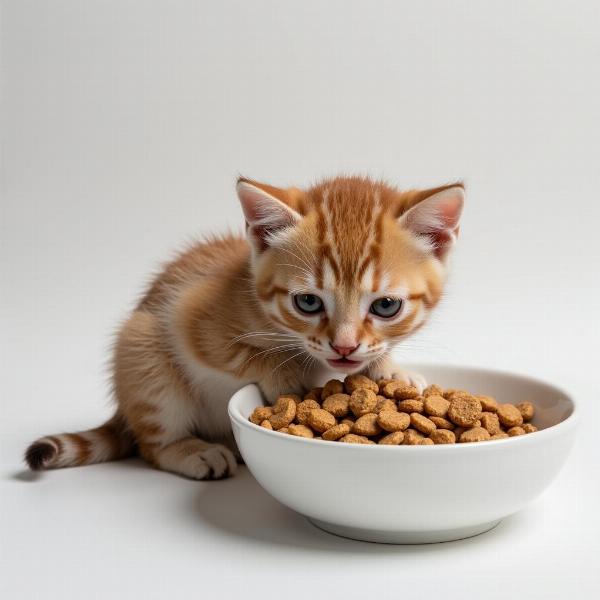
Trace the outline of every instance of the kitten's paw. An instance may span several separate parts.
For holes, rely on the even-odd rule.
[[[225,478],[233,475],[237,468],[237,461],[232,451],[220,444],[211,444],[194,453],[189,455],[177,468],[173,470],[189,478],[198,480],[217,479]]]
[[[376,381],[380,379],[396,379],[404,382],[408,385],[414,386],[418,391],[420,395],[427,386],[427,383],[425,377],[418,373],[405,370],[394,364],[390,362],[390,364],[368,371],[368,376]]]
[[[236,457],[232,451],[226,447],[220,444],[214,444],[200,452],[200,456],[204,462],[209,466],[209,475],[204,478],[217,479],[225,478],[235,474],[237,467]]]

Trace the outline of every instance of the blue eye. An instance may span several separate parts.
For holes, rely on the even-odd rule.
[[[398,314],[402,306],[402,300],[386,297],[375,300],[370,307],[370,312],[382,318],[390,318]]]
[[[301,313],[310,314],[315,314],[323,310],[323,303],[321,299],[317,296],[312,294],[299,294],[292,297],[295,306]]]

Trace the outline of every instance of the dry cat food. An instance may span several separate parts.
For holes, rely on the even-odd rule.
[[[490,396],[473,394],[460,389],[444,389],[437,385],[430,385],[420,395],[416,388],[397,380],[381,380],[376,382],[363,375],[348,375],[344,381],[330,380],[321,388],[313,388],[302,398],[295,394],[280,395],[273,407],[256,407],[249,420],[262,427],[290,435],[313,439],[361,444],[404,445],[428,445],[476,442],[499,439],[528,434],[538,430],[531,422],[535,413],[533,403],[523,401],[518,404],[500,403]]]

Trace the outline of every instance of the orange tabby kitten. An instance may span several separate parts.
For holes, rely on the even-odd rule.
[[[194,479],[221,478],[234,473],[238,456],[226,411],[227,401],[235,390],[250,382],[257,382],[269,403],[282,391],[296,390],[301,393],[328,375],[324,371],[349,373],[364,372],[374,378],[402,377],[421,388],[425,384],[420,376],[403,372],[389,357],[391,349],[423,324],[440,297],[446,273],[446,259],[457,233],[464,198],[461,183],[422,191],[400,191],[382,182],[356,177],[341,177],[324,181],[308,189],[282,189],[241,178],[236,186],[247,225],[247,238],[228,236],[199,243],[170,263],[154,282],[119,332],[114,351],[113,382],[117,405],[116,414],[102,426],[85,432],[48,436],[35,441],[26,451],[26,461],[32,469],[56,468],[114,460],[137,452],[153,466]]]

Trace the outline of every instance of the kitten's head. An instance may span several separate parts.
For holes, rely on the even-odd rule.
[[[370,363],[388,353],[393,346],[420,327],[439,300],[446,274],[446,259],[457,235],[464,194],[462,183],[427,190],[402,192],[384,183],[357,177],[340,177],[324,181],[307,190],[277,188],[242,178],[238,182],[237,189],[247,223],[247,233],[253,249],[253,266],[257,296],[266,314],[279,329],[298,335],[308,353],[333,369],[351,373],[362,370]]]

